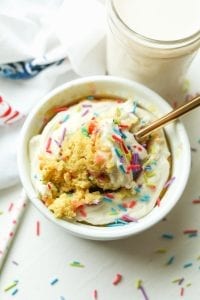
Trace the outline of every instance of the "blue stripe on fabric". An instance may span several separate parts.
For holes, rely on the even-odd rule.
[[[63,59],[51,63],[43,64],[35,64],[34,61],[35,61],[33,58],[32,60],[21,62],[11,63],[5,64],[1,64],[0,67],[0,76],[6,78],[8,78],[14,80],[29,79],[34,77],[40,73],[40,72],[49,67],[55,65],[59,65],[65,60]]]

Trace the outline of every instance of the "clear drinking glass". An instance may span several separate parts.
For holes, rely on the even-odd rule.
[[[107,18],[108,22],[107,41],[107,72],[112,75],[121,76],[141,82],[149,87],[171,102],[179,99],[183,99],[183,83],[184,77],[188,68],[200,46],[200,30],[196,32],[192,35],[186,38],[170,41],[166,41],[156,40],[137,33],[133,30],[123,21],[118,13],[114,4],[114,0],[109,0],[107,3]]]

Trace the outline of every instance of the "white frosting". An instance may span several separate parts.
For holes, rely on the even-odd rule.
[[[86,216],[82,216],[81,214],[77,214],[77,220],[99,225],[111,223],[125,215],[138,219],[149,213],[154,206],[169,176],[170,170],[170,164],[168,160],[170,154],[165,139],[163,132],[159,130],[159,136],[152,148],[150,153],[141,145],[136,141],[133,134],[126,129],[122,132],[127,136],[124,140],[126,146],[133,153],[137,153],[141,161],[145,161],[145,165],[151,165],[150,168],[151,177],[147,178],[148,172],[143,169],[135,183],[132,172],[127,173],[120,170],[121,161],[115,150],[116,146],[115,141],[110,138],[112,134],[116,134],[114,130],[117,130],[117,126],[113,125],[113,119],[117,109],[120,109],[120,122],[127,124],[127,122],[138,123],[138,119],[144,123],[148,123],[155,118],[151,113],[139,107],[136,108],[135,113],[133,113],[134,107],[133,99],[123,103],[119,103],[111,101],[104,101],[85,101],[71,107],[66,111],[58,113],[45,127],[42,134],[33,137],[30,141],[30,148],[31,178],[36,191],[42,195],[48,194],[48,189],[47,184],[42,183],[41,173],[39,169],[39,161],[38,157],[41,155],[58,155],[60,149],[58,145],[63,139],[63,132],[66,139],[84,124],[90,121],[92,117],[100,115],[99,126],[101,134],[100,137],[101,143],[111,149],[112,155],[112,159],[116,167],[113,172],[109,174],[110,180],[113,186],[113,191],[108,191],[114,195],[116,190],[123,186],[131,192],[127,198],[121,200],[115,196],[110,202],[101,201],[97,204],[89,205],[85,206]],[[132,199],[136,202],[135,206],[126,208],[121,206],[122,203],[129,203]],[[46,148],[49,138],[51,138],[51,153],[46,153]],[[122,167],[126,170],[129,164],[125,160]],[[152,186],[157,187],[152,190]]]

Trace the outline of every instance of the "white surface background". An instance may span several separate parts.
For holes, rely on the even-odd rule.
[[[192,200],[200,197],[199,173],[200,168],[200,107],[183,118],[192,146],[197,151],[192,151],[192,166],[190,178],[184,194],[177,205],[165,220],[156,225],[149,230],[136,236],[123,240],[108,242],[97,242],[80,239],[68,234],[47,220],[29,203],[20,227],[13,243],[0,277],[0,300],[12,299],[21,300],[62,300],[61,296],[66,300],[94,300],[93,293],[95,288],[98,292],[98,300],[129,300],[133,299],[138,300],[144,299],[140,290],[136,289],[135,283],[139,279],[143,279],[143,285],[149,298],[154,300],[167,299],[179,299],[196,300],[200,299],[200,262],[198,258],[200,254],[200,236],[190,238],[182,233],[184,229],[195,229],[200,230],[200,204],[192,204]],[[0,209],[3,213],[0,217],[1,235],[9,215],[8,206],[18,198],[22,186],[18,185],[0,192]],[[192,94],[200,90],[200,54],[195,60],[188,75]],[[20,280],[17,286],[18,292],[15,296],[11,296],[13,289],[4,293],[4,289],[15,280]],[[117,273],[121,273],[124,279],[115,287],[112,282]],[[71,267],[69,263],[76,260],[80,262],[86,267],[82,268]],[[41,229],[40,237],[36,235],[36,221],[40,221]],[[174,235],[173,240],[161,238],[163,233],[170,233]],[[183,276],[184,280],[182,284],[172,283],[173,279],[182,278]],[[175,256],[172,265],[165,265],[171,256]],[[155,251],[161,248],[166,249],[166,253],[160,254]],[[52,286],[49,282],[54,278],[58,278],[58,282]],[[192,267],[184,268],[185,263],[192,263]],[[184,296],[180,296],[181,287],[184,287]],[[16,261],[18,265],[11,262]],[[190,282],[191,286],[187,287]]]

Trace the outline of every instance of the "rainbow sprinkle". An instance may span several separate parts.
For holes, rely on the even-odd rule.
[[[40,222],[38,220],[36,223],[36,235],[39,236],[40,234]]]
[[[148,202],[150,200],[150,196],[147,194],[143,195],[142,195],[139,200],[143,202]]]
[[[180,294],[180,296],[184,296],[184,289],[185,288],[181,287]]]
[[[121,282],[122,278],[122,275],[119,273],[117,273],[112,283],[113,285],[117,285]]]
[[[96,300],[98,299],[98,293],[96,289],[93,291],[93,299]]]
[[[198,232],[198,230],[194,229],[186,229],[188,230],[184,230],[183,233],[184,234],[197,234]]]
[[[119,204],[117,206],[119,210],[124,211],[126,212],[127,210],[123,205]]]
[[[69,115],[65,115],[63,119],[62,120],[61,119],[59,123],[61,124],[65,122],[69,119],[70,116]]]
[[[135,114],[137,106],[137,102],[135,100],[133,103],[133,109],[132,113],[134,113]]]
[[[112,199],[106,196],[105,196],[101,198],[103,199],[102,200],[107,203],[112,203]]]
[[[81,130],[82,134],[87,137],[89,137],[89,135],[86,127],[82,127]]]
[[[183,283],[184,279],[185,278],[181,278],[178,283],[180,285]]]
[[[92,105],[90,104],[82,104],[82,107],[87,108],[92,107]]]
[[[66,128],[64,128],[62,134],[61,139],[59,145],[60,143],[60,147],[61,146],[65,138],[66,132]]]
[[[88,98],[86,99],[90,100],[94,100],[94,96],[90,95],[86,97]]]
[[[115,219],[115,222],[116,224],[125,225],[129,223],[125,221],[120,218],[116,218],[118,219]]]
[[[54,285],[59,281],[58,278],[55,278],[49,282],[51,283],[49,284]]]
[[[200,204],[200,199],[196,199],[192,200],[192,203],[195,204]]]
[[[166,263],[166,265],[170,265],[174,262],[175,258],[175,256],[171,256]]]
[[[182,281],[181,284],[183,282],[184,278],[177,278],[173,280],[172,279],[172,283],[178,283],[178,285],[180,281]]]
[[[125,174],[126,174],[126,172],[123,165],[121,163],[119,166],[120,171]]]
[[[69,108],[67,107],[55,107],[53,110],[55,113],[61,112],[64,111],[65,111]]]
[[[50,136],[47,142],[46,148],[46,152],[50,153],[51,155],[52,151],[50,150],[52,139]]]
[[[175,176],[173,177],[165,183],[164,188],[166,188],[170,186],[174,181],[175,180]]]
[[[17,285],[18,283],[18,281],[14,281],[14,282],[5,288],[4,289],[5,292],[9,291],[11,289]]]
[[[18,291],[18,289],[15,289],[12,293],[11,295],[14,296]]]
[[[75,267],[84,268],[85,266],[78,261],[72,261],[74,262],[70,263],[70,266]]]
[[[138,219],[132,217],[128,215],[124,215],[120,218],[124,221],[129,222],[138,222]]]
[[[162,233],[162,238],[169,239],[173,239],[174,237],[174,235],[173,234],[165,233],[163,235]]]
[[[186,265],[185,263],[183,267],[186,268],[190,267],[194,264],[190,263],[186,263]]]
[[[11,212],[14,206],[15,205],[11,202],[9,205],[8,210],[10,212]]]
[[[136,288],[140,290],[141,291],[143,296],[145,300],[149,300],[149,297],[148,297],[146,292],[142,284],[142,280],[138,280],[136,283]]]
[[[83,117],[89,113],[89,109],[86,109],[81,116],[82,117]]]
[[[166,249],[162,248],[158,249],[154,252],[161,254],[166,253],[168,251]]]

